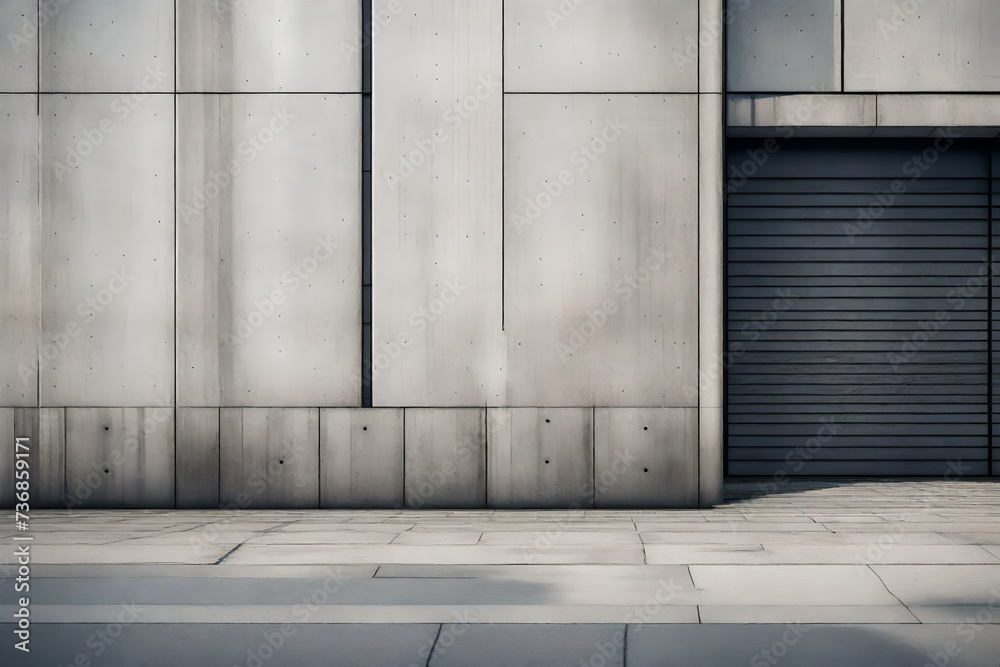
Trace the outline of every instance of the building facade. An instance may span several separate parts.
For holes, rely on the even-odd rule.
[[[0,500],[14,504],[14,438],[30,442],[33,507],[553,508],[696,507],[721,503],[723,476],[868,475],[986,476],[1000,473],[993,444],[993,243],[1000,183],[1000,4],[985,0],[487,0],[7,0],[0,11],[0,292],[0,428],[11,445],[0,462]]]

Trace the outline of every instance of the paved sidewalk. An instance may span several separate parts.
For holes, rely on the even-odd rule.
[[[32,661],[12,650],[12,626],[1,626],[0,664],[69,665],[82,656],[92,665],[526,665],[864,665],[960,665],[1000,667],[1000,482],[887,482],[729,483],[727,505],[710,510],[644,511],[54,511],[34,513],[31,576]],[[4,544],[0,612],[11,620],[15,607],[10,523],[0,528]]]

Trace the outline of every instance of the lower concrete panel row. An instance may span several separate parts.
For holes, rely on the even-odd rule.
[[[28,439],[31,507],[114,508],[572,508],[694,507],[698,505],[698,411],[690,408],[147,408],[0,408],[0,428],[8,444],[0,461],[0,502],[5,508],[15,505],[16,438]]]

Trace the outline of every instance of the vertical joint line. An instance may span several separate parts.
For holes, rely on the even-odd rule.
[[[483,458],[484,480],[484,508],[489,508],[489,450],[490,442],[489,444],[488,416],[488,405],[484,404],[483,413]]]
[[[500,111],[501,131],[501,230],[501,331],[505,331],[505,274],[506,252],[505,236],[506,214],[506,195],[505,184],[506,162],[505,119],[505,87],[506,83],[505,72],[505,0],[501,0],[501,19],[500,23],[501,35],[501,107]]]
[[[178,507],[178,473],[177,458],[179,431],[179,412],[178,377],[179,373],[178,354],[178,272],[180,239],[179,234],[177,202],[178,196],[178,156],[179,134],[178,111],[178,71],[177,60],[178,29],[177,2],[172,6],[174,27],[172,63],[174,76],[172,92],[173,104],[173,179],[174,237],[173,286],[174,290],[173,335],[173,350],[174,362],[173,385],[173,411],[174,427],[173,431],[174,459],[174,507]],[[220,431],[220,452],[221,450],[221,429]]]

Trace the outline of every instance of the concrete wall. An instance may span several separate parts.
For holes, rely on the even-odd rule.
[[[731,0],[726,18],[728,29],[728,91],[735,93],[832,92],[859,93],[976,93],[1000,91],[1000,43],[994,38],[1000,28],[1000,4],[990,0]]]
[[[605,0],[581,4],[547,0],[372,0],[373,36],[362,32],[362,0],[255,0],[247,2],[77,0],[56,6],[38,28],[38,0],[13,0],[0,7],[0,19],[15,38],[0,53],[0,330],[0,431],[32,437],[38,504],[80,507],[689,507],[721,500],[721,323],[722,27],[722,0]],[[10,504],[12,458],[0,461],[0,501]],[[372,54],[370,106],[362,65],[364,48]],[[367,215],[371,217],[370,257],[363,252]],[[372,135],[362,136],[370,108]],[[370,279],[371,309],[362,296]]]

